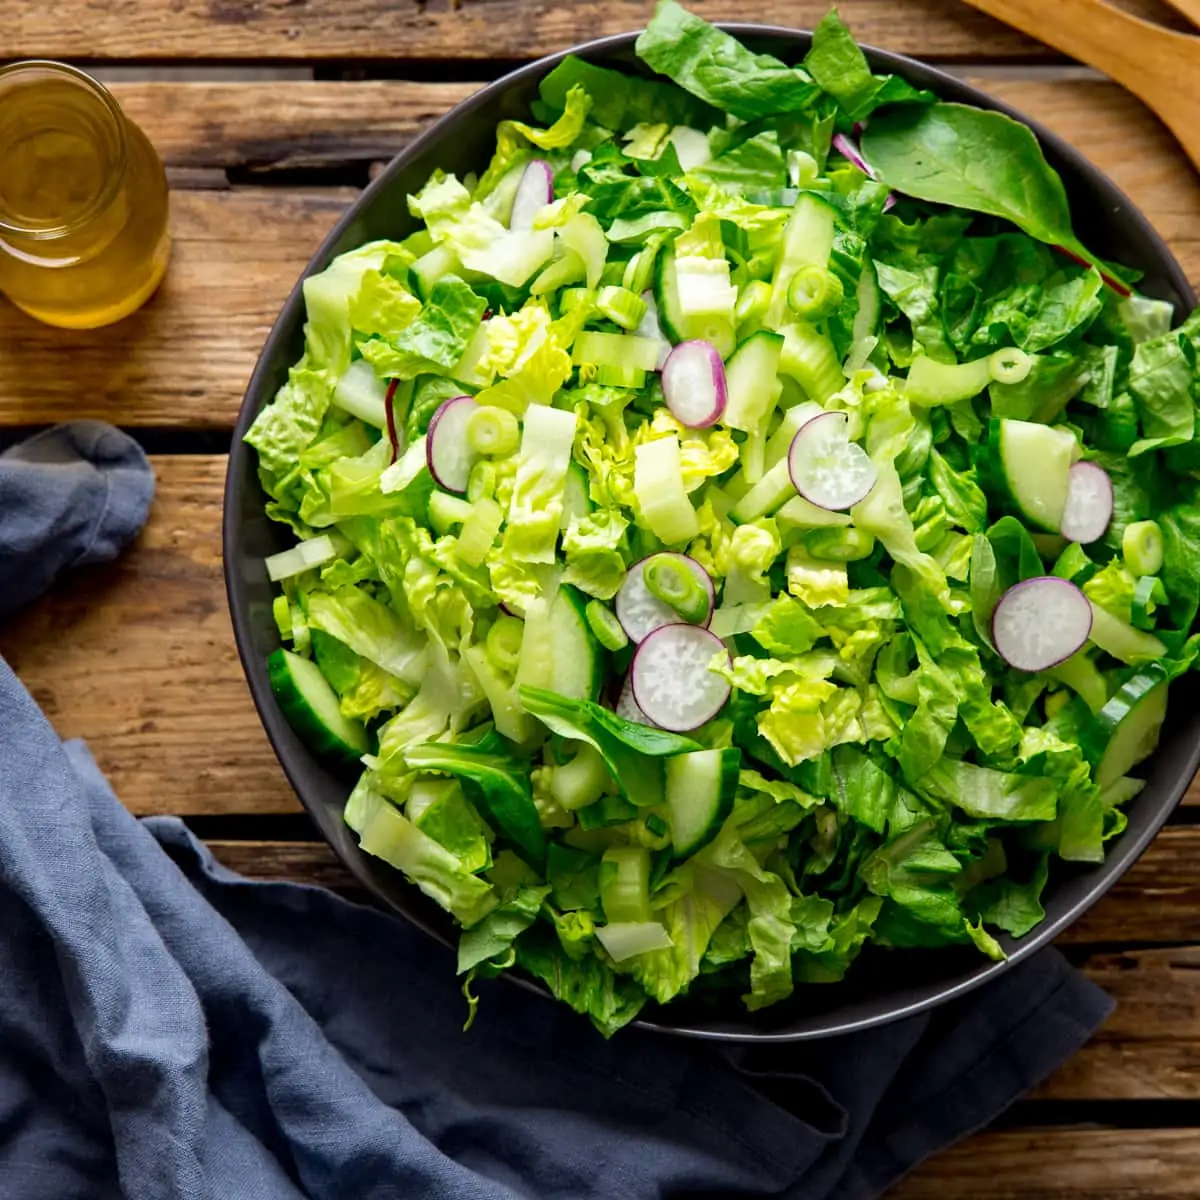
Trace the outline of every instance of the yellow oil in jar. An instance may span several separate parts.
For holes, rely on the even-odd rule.
[[[143,132],[126,119],[111,94],[87,75],[59,64],[34,62],[0,69],[0,292],[35,318],[64,328],[86,329],[111,324],[136,310],[148,300],[164,277],[170,252],[167,186],[162,164]]]

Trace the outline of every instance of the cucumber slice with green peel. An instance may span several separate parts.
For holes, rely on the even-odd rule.
[[[667,759],[665,766],[665,789],[672,843],[676,857],[689,857],[714,838],[731,810],[738,783],[741,755],[737,748],[730,747],[683,754]]]
[[[736,344],[733,321],[717,314],[687,314],[681,302],[679,278],[676,257],[673,248],[665,248],[659,256],[655,272],[654,296],[660,330],[673,345],[690,340],[706,341],[714,347],[723,360],[733,353]]]
[[[1101,735],[1107,735],[1107,743],[1096,770],[1095,782],[1104,791],[1155,750],[1167,709],[1168,685],[1166,672],[1155,662],[1128,679],[1101,710],[1096,719]]]
[[[743,524],[771,514],[798,495],[791,477],[788,461],[785,457],[768,470],[759,481],[730,509],[729,518],[734,524]]]
[[[784,342],[783,336],[760,330],[742,342],[731,357],[725,371],[727,400],[721,422],[730,428],[749,433],[760,433],[777,399],[776,383]]]
[[[268,658],[269,684],[287,720],[311,751],[319,755],[328,755],[346,761],[355,761],[369,751],[369,738],[363,725],[342,716],[337,696],[314,662],[280,647]]]
[[[1131,665],[1149,662],[1162,657],[1168,652],[1163,642],[1151,633],[1135,628],[1096,604],[1092,603],[1093,617],[1089,640],[1099,648],[1118,660]]]
[[[1078,442],[1069,431],[1032,422],[993,418],[989,426],[987,449],[984,458],[985,474],[989,487],[1020,515],[1042,530],[1057,534],[1068,499],[1071,467],[1080,453]]]
[[[530,686],[546,689],[575,700],[594,700],[599,693],[604,673],[604,653],[587,620],[585,600],[575,588],[563,584],[549,604],[533,605],[527,613],[516,679],[517,686]]]
[[[827,269],[833,249],[837,213],[829,202],[807,191],[798,197],[784,230],[781,250],[772,284],[772,296],[765,324],[777,328],[789,316],[788,295],[792,281],[801,268],[811,266]]]
[[[604,853],[599,872],[601,902],[606,920],[611,923],[650,921],[651,916],[649,892],[650,862],[649,850],[641,846],[628,846],[609,849]]]

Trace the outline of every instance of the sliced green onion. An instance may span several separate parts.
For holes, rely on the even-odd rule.
[[[585,614],[589,625],[598,642],[607,650],[616,651],[623,649],[628,643],[628,637],[612,610],[597,600],[592,600],[586,605]]]
[[[804,543],[813,558],[844,562],[859,561],[868,557],[873,553],[875,546],[875,536],[851,526],[842,528],[825,528],[813,530],[804,537]]]
[[[472,514],[472,504],[460,498],[436,489],[429,498],[428,513],[430,524],[439,535],[444,535],[449,532],[452,526],[464,524]]]
[[[788,304],[799,316],[811,320],[819,320],[832,314],[841,304],[844,298],[844,289],[838,277],[826,268],[812,264],[799,268],[788,289]]]
[[[984,390],[993,380],[990,357],[959,364],[940,363],[923,354],[917,357],[910,366],[903,394],[911,403],[926,407],[952,404],[972,398]]]
[[[1006,384],[1018,384],[1026,380],[1030,373],[1033,363],[1032,357],[1018,348],[1012,347],[999,350],[992,354],[988,361],[992,380],[997,383]]]
[[[476,503],[482,499],[489,499],[493,497],[495,492],[497,473],[495,465],[487,461],[480,461],[473,466],[469,476],[467,494],[467,500],[472,503]]]
[[[557,290],[568,285],[583,282],[587,277],[587,267],[583,258],[572,249],[565,249],[561,257],[553,261],[543,269],[530,286],[531,295],[540,296]]]
[[[602,287],[596,299],[596,308],[603,315],[626,330],[636,330],[647,310],[646,302],[639,295],[620,286]]]
[[[603,386],[636,389],[640,389],[646,385],[647,372],[641,368],[615,365],[605,365],[595,368],[595,382]]]
[[[1152,630],[1156,623],[1153,615],[1158,606],[1166,602],[1168,598],[1166,591],[1160,579],[1152,575],[1144,575],[1137,580],[1131,605],[1132,623],[1135,627],[1144,630]]]
[[[674,609],[686,623],[702,622],[708,613],[709,605],[709,594],[692,573],[674,554],[655,555],[644,565],[643,580],[651,594]]]
[[[494,457],[508,456],[517,449],[520,439],[519,424],[515,415],[507,410],[493,406],[480,406],[471,416],[466,427],[466,439],[471,450],[478,454]]]
[[[510,675],[515,675],[524,634],[524,623],[518,619],[502,612],[487,633],[485,644],[485,651],[488,661],[499,670]]]
[[[1129,570],[1136,576],[1157,575],[1162,568],[1164,559],[1164,543],[1161,528],[1154,520],[1133,523],[1126,527],[1122,537],[1122,553]]]

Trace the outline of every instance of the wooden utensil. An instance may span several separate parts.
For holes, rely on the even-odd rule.
[[[1122,11],[1103,0],[965,0],[974,7],[1099,70],[1127,88],[1154,111],[1175,136],[1195,166],[1200,170],[1200,38],[1166,29]],[[1200,0],[1170,0],[1178,10],[1200,21]]]
[[[1200,0],[1164,0],[1168,5],[1186,17],[1196,25],[1200,25]]]

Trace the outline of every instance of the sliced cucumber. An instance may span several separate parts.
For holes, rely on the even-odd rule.
[[[329,755],[348,761],[356,760],[369,750],[369,740],[364,726],[343,716],[340,712],[338,698],[316,664],[280,647],[268,659],[269,678],[272,690],[285,716],[293,728],[311,750],[320,755]]]
[[[1157,746],[1160,730],[1167,711],[1168,683],[1165,671],[1155,663],[1138,672],[1125,682],[1098,714],[1097,722],[1108,740],[1096,771],[1095,782],[1103,791],[1127,774],[1130,769],[1150,755]]]
[[[1092,643],[1116,659],[1131,665],[1152,661],[1166,655],[1166,646],[1153,634],[1134,627],[1092,602],[1093,618],[1089,639]]]
[[[516,680],[517,685],[543,688],[575,700],[594,700],[599,693],[604,671],[604,653],[593,633],[586,616],[586,601],[575,588],[563,584],[548,605],[533,605],[527,615]]]
[[[737,788],[741,757],[739,749],[731,747],[689,753],[668,758],[665,765],[665,788],[672,842],[677,857],[689,857],[713,839],[730,813]]]
[[[777,329],[788,316],[788,292],[797,271],[806,266],[828,268],[834,240],[836,212],[830,203],[812,193],[802,193],[797,200],[784,230],[782,247],[772,283],[772,297],[765,324]]]
[[[730,428],[753,434],[762,433],[764,424],[778,398],[777,378],[784,341],[783,336],[759,330],[740,344],[730,359],[725,372],[727,401],[722,423]]]
[[[610,923],[639,922],[649,921],[651,916],[649,895],[650,857],[647,848],[639,846],[614,847],[604,853],[599,872],[599,886],[605,918]]]
[[[1069,431],[1032,422],[993,418],[990,423],[987,453],[985,460],[989,483],[1022,516],[1043,530],[1057,533],[1068,495],[1071,464],[1078,458],[1079,444]]]
[[[590,514],[592,510],[587,473],[577,462],[572,461],[568,467],[564,483],[563,508],[561,528],[565,531],[573,520],[581,520]]]
[[[767,471],[759,481],[730,509],[729,518],[734,524],[742,524],[759,519],[774,512],[793,498],[799,498],[789,472],[788,461],[784,458]]]
[[[713,345],[724,360],[733,353],[735,346],[734,327],[732,321],[719,316],[703,315],[689,316],[684,310],[680,300],[678,272],[674,250],[668,246],[660,253],[656,267],[654,293],[660,330],[673,345],[690,340],[703,340]]]

